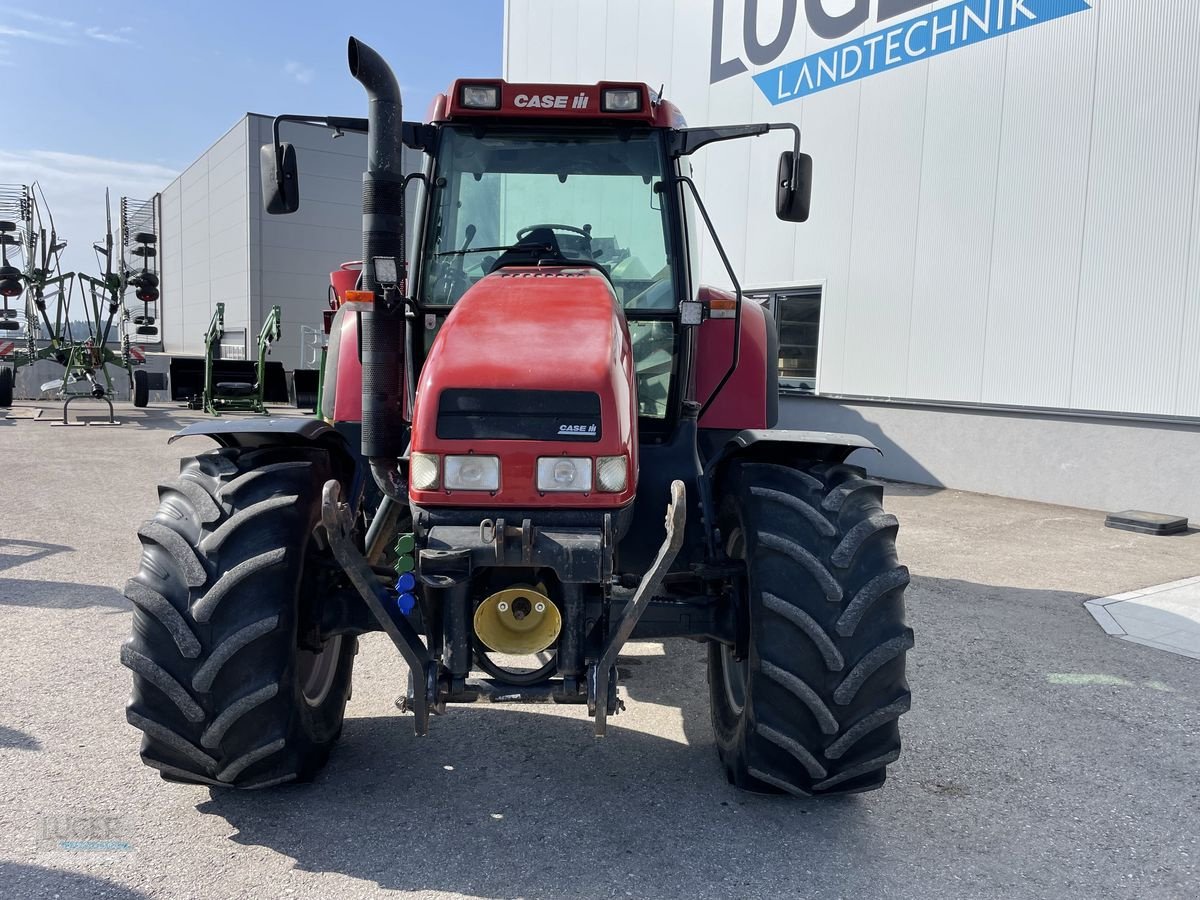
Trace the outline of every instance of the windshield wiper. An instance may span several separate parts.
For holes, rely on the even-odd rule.
[[[469,248],[439,252],[432,255],[435,257],[459,256],[471,253],[503,251],[511,249],[513,245],[504,245],[504,246]]]

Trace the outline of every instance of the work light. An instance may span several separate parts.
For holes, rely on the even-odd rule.
[[[376,281],[380,284],[391,286],[398,283],[398,267],[395,257],[387,257],[377,256],[372,259]]]
[[[460,95],[461,105],[468,108],[479,109],[498,109],[500,105],[499,88],[495,85],[464,85],[461,89]]]
[[[537,459],[537,487],[539,491],[554,492],[589,492],[592,487],[592,459],[584,457],[542,457]]]
[[[495,456],[451,455],[445,458],[444,487],[448,490],[456,490],[495,491],[499,489],[500,466],[499,458]]]
[[[439,460],[437,455],[413,452],[410,457],[409,468],[410,480],[412,487],[418,490],[428,490],[437,489],[439,481]]]
[[[640,89],[622,88],[620,89],[606,89],[602,92],[601,107],[603,112],[612,113],[618,113],[637,112],[641,110],[642,93]]]
[[[600,457],[597,461],[597,486],[600,491],[607,492],[621,492],[627,487],[627,460],[624,455],[614,456]]]

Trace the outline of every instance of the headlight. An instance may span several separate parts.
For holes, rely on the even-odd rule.
[[[562,457],[542,457],[537,459],[537,488],[541,491],[576,492],[589,492],[592,488],[592,460],[588,458]]]
[[[600,457],[597,461],[597,489],[604,492],[619,492],[625,490],[627,485],[628,469],[627,458],[622,455],[616,456]]]
[[[464,107],[476,109],[498,109],[500,105],[499,87],[495,85],[464,85],[461,89],[460,97],[461,103]]]
[[[464,455],[466,456],[447,456],[445,460],[444,487],[448,490],[495,491],[499,490],[500,468],[500,457],[494,456]]]
[[[432,490],[437,488],[439,483],[439,460],[438,455],[413,452],[410,457],[409,465],[410,483],[415,490]]]
[[[603,91],[601,104],[603,113],[637,112],[641,110],[642,93],[640,89],[623,89],[607,89]]]

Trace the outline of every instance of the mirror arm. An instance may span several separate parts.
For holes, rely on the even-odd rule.
[[[800,152],[801,134],[797,124],[786,122],[784,123],[759,123],[744,125],[686,128],[673,131],[670,137],[670,155],[674,158],[690,155],[702,147],[712,143],[758,136],[774,131],[786,130],[793,132],[793,150],[798,158]]]
[[[793,123],[788,122],[786,123],[771,123],[768,127],[768,131],[774,131],[787,130],[793,132],[793,148],[794,158],[799,159],[801,154],[801,133],[799,127]]]
[[[686,185],[689,189],[733,286],[736,300],[733,333],[733,350],[730,365],[714,389],[701,407],[697,419],[702,418],[735,372],[740,361],[740,349],[742,301],[743,297],[741,285],[731,264],[697,188],[691,178],[681,175],[675,175],[674,180],[678,183]]]
[[[368,119],[356,117],[316,116],[285,114],[274,117],[272,125],[272,138],[276,151],[277,166],[282,164],[282,152],[280,148],[280,124],[286,122],[293,122],[324,127],[331,130],[364,134],[368,133]],[[402,143],[411,149],[427,152],[431,152],[434,146],[437,130],[436,126],[417,122],[403,122],[402,127]]]

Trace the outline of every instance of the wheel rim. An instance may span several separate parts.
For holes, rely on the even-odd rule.
[[[298,651],[297,659],[298,677],[302,695],[306,703],[312,707],[320,706],[328,697],[337,673],[343,636],[335,635],[324,642],[320,651],[315,653],[305,650]]]
[[[734,653],[734,648],[727,644],[721,644],[722,677],[727,701],[733,712],[740,715],[745,707],[746,689],[749,665],[748,659],[736,660]],[[744,540],[741,528],[736,528],[731,532],[726,548],[727,555],[732,559],[744,559]]]

